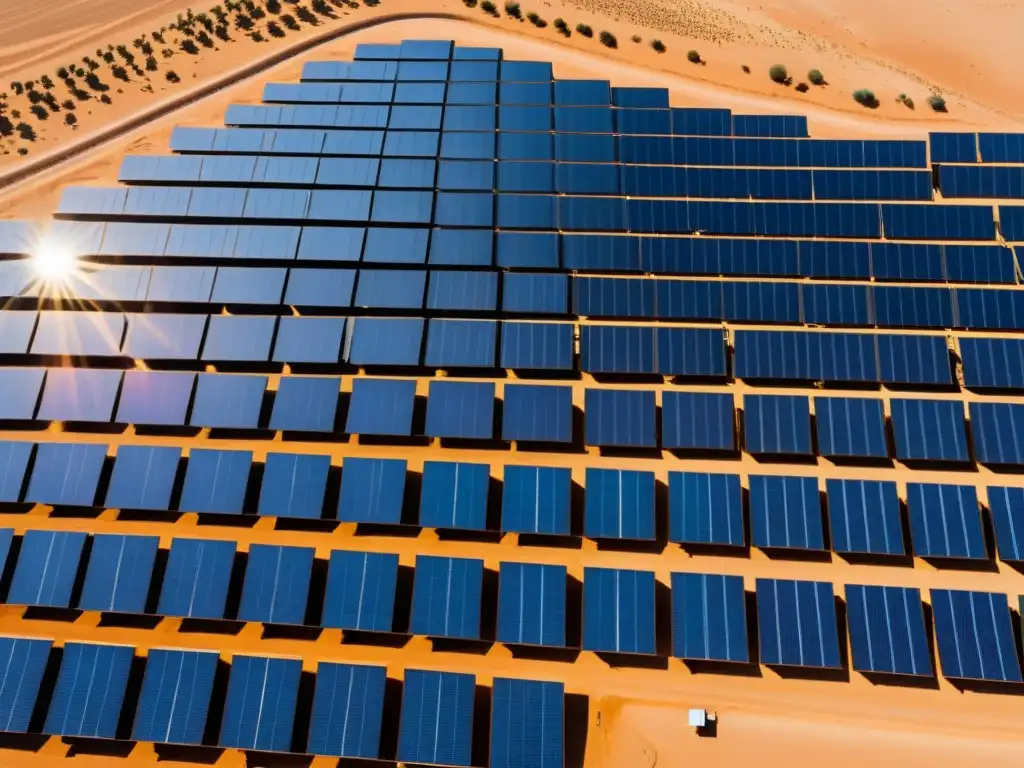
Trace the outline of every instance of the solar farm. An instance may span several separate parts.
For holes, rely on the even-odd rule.
[[[1019,598],[1005,577],[1024,566],[1024,292],[1018,255],[1024,251],[1024,134],[936,133],[920,140],[811,139],[806,118],[670,105],[668,90],[555,78],[552,65],[443,40],[358,45],[353,61],[307,61],[300,81],[266,83],[261,104],[232,104],[221,127],[176,127],[165,155],[126,155],[115,186],[67,186],[51,221],[0,220],[0,691],[0,734],[18,749],[54,738],[82,749],[241,751],[265,761],[301,756],[484,768],[582,768],[596,703],[618,669],[636,669],[684,710],[716,702],[687,696],[688,681],[737,679],[755,695],[765,675],[817,682],[839,699],[859,675],[878,685],[999,696],[1022,693]]]

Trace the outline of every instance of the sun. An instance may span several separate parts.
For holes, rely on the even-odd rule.
[[[78,256],[71,247],[66,244],[49,240],[43,240],[34,250],[31,257],[33,267],[37,275],[45,280],[59,282],[69,279],[76,273],[78,265]]]

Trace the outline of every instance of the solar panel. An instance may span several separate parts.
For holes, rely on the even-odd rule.
[[[309,317],[281,317],[272,360],[276,362],[332,364],[337,364],[340,359],[345,327],[345,318]]]
[[[840,668],[840,662],[834,597],[831,583],[758,578],[756,588],[761,663],[768,665],[827,668]]]
[[[148,510],[169,510],[171,496],[181,457],[181,449],[174,447],[123,445],[118,448],[104,504],[107,508]]]
[[[475,677],[471,674],[409,669],[405,671],[397,751],[398,761],[457,766],[470,766],[471,748],[475,687]]]
[[[61,664],[43,730],[45,734],[111,739],[115,737],[135,649],[130,646],[67,642],[64,646]]]
[[[902,531],[900,504],[895,483],[890,481],[875,481],[829,478],[826,482],[826,487],[832,547],[838,553],[900,555],[905,553]]]
[[[0,443],[0,503],[15,503],[21,500],[25,476],[30,458],[35,444],[24,442],[5,441]]]
[[[221,746],[264,751],[288,752],[291,748],[294,719],[302,666],[300,659],[234,655],[232,662],[219,741]]]
[[[541,467],[510,465],[505,467],[503,485],[501,531],[521,533],[561,535],[570,535],[571,473],[567,468]]]
[[[941,336],[905,335],[878,335],[877,340],[880,381],[887,383],[941,385],[952,384],[953,380],[946,340]]]
[[[753,545],[759,548],[821,550],[825,548],[817,479],[812,477],[797,477],[750,475],[751,538]]]
[[[353,383],[345,431],[351,434],[410,436],[412,432],[412,425],[416,388],[416,382],[412,380],[399,380],[356,378]]]
[[[964,486],[924,483],[908,483],[908,494],[907,501],[914,554],[921,557],[954,558],[988,558],[976,492],[974,486]]]
[[[462,382],[442,380],[431,380],[429,387],[425,431],[428,436],[443,438],[489,439],[493,436],[494,382]]]
[[[235,557],[235,542],[229,541],[175,538],[171,543],[157,611],[159,615],[190,618],[223,619],[231,573]]]
[[[538,768],[562,768],[564,761],[563,733],[564,729],[564,685],[560,682],[544,682],[496,677],[493,682],[490,748],[491,765],[495,768],[524,768],[529,765]]]
[[[189,456],[179,508],[183,512],[230,514],[241,514],[248,484],[253,455],[251,451],[239,451],[208,449],[192,449]]]
[[[564,647],[566,643],[566,567],[559,565],[501,562],[499,572],[497,640],[507,644]]]
[[[42,368],[0,369],[0,419],[7,420],[29,421],[33,419],[39,399],[46,370]]]
[[[343,464],[341,486],[337,511],[338,520],[345,522],[397,524],[401,522],[407,464],[405,460],[393,459],[370,459],[358,457],[347,457]]]
[[[880,586],[846,585],[845,589],[854,669],[863,672],[930,676],[932,672],[931,657],[919,590],[915,588]]]
[[[265,462],[258,509],[259,516],[292,518],[319,519],[322,515],[331,459],[326,455],[268,453]]]
[[[669,540],[685,544],[743,546],[745,542],[743,516],[742,493],[739,475],[669,471],[668,477],[669,519]]]
[[[605,373],[626,374],[651,374],[655,372],[654,357],[654,328],[638,326],[592,325],[581,325],[580,330],[580,368],[584,371],[597,374]]]
[[[419,365],[424,325],[424,320],[417,318],[380,318],[363,317],[352,320],[346,355],[348,362],[355,366],[372,365],[413,366]]]
[[[420,525],[431,528],[447,528],[469,530],[484,530],[487,525],[487,508],[490,479],[490,465],[458,462],[425,461],[423,466],[419,520]]]
[[[979,463],[999,465],[1019,465],[1024,463],[1024,445],[1019,441],[1017,436],[1024,427],[1024,421],[1019,427],[1017,422],[1024,419],[1021,405],[1010,403],[972,402],[968,405],[975,455]]]
[[[77,607],[84,610],[105,611],[124,613],[144,613],[159,543],[159,537],[110,534],[94,534],[83,588]]]
[[[334,430],[341,382],[341,377],[314,377],[282,376],[279,380],[269,424],[271,430],[307,432],[330,432]]]
[[[651,391],[596,389],[588,388],[585,393],[585,440],[587,445],[615,447],[656,447],[655,419],[656,415],[655,393]]]
[[[655,481],[653,472],[634,471],[588,467],[586,473],[586,499],[584,519],[584,535],[590,538],[601,538],[651,540],[655,539],[655,503],[654,499]]]
[[[125,316],[117,313],[82,311],[71,312],[41,311],[31,349],[33,355],[63,355],[87,357],[119,357],[125,325]]]
[[[761,395],[744,395],[744,439],[746,450],[753,454],[793,455],[810,455],[812,451],[809,404],[809,399],[805,396]]]
[[[310,754],[375,759],[379,754],[387,671],[385,667],[321,662],[318,666],[307,750]]]
[[[25,501],[60,506],[73,506],[90,507],[94,506],[101,471],[106,460],[107,446],[99,444],[55,443],[43,443],[38,446],[34,466]]]
[[[127,356],[139,359],[162,360],[195,360],[198,356],[207,322],[207,316],[203,315],[145,313],[147,314],[127,314],[128,328],[121,351]]]
[[[7,733],[27,733],[31,715],[35,706],[52,645],[50,640],[13,637],[0,637],[0,731]]]
[[[113,414],[115,400],[121,384],[122,371],[90,369],[52,368],[48,370],[41,404],[36,419],[46,421],[85,422],[110,422]]]
[[[428,367],[443,368],[478,367],[490,368],[495,367],[496,321],[480,321],[433,319],[428,322],[427,341],[424,362]]]
[[[483,559],[474,559],[417,555],[410,625],[410,633],[418,635],[476,640],[480,638],[481,597],[483,574]]]
[[[186,744],[201,744],[204,734],[219,656],[216,652],[156,648],[149,651],[132,733],[133,740],[161,743]]]
[[[40,606],[66,608],[70,607],[72,591],[86,537],[86,533],[53,531],[29,530],[24,535],[7,602],[13,605]]]
[[[584,572],[583,597],[583,648],[590,651],[647,654],[655,654],[655,574],[649,571],[585,567]]]
[[[888,455],[885,430],[885,420],[882,401],[877,399],[826,397],[815,397],[815,421],[817,429],[817,444],[820,455],[830,457],[870,457],[883,458]]]
[[[189,422],[193,426],[211,428],[252,429],[257,427],[267,383],[267,376],[200,373]]]
[[[671,573],[673,656],[687,660],[712,661],[749,662],[747,639],[745,598],[742,577],[689,573]]]
[[[115,421],[120,424],[132,424],[174,426],[183,426],[186,422],[186,415],[196,380],[196,374],[161,371],[141,371],[133,370],[125,373]]]
[[[903,460],[924,461],[965,462],[969,460],[963,414],[963,403],[956,401],[893,399],[891,405],[897,457]]]
[[[325,596],[322,622],[323,626],[352,630],[379,632],[388,632],[392,631],[398,573],[398,556],[394,554],[333,550],[331,554]]]
[[[250,546],[238,615],[241,621],[283,624],[302,624],[304,619],[315,550],[309,547],[295,547],[254,544]]]
[[[210,361],[245,362],[265,362],[269,360],[277,319],[272,317],[219,315],[211,317],[202,353],[202,359]]]
[[[989,508],[991,513],[997,551],[1000,559],[1006,562],[1018,562],[1024,559],[1024,489],[1007,487],[989,486],[987,490]]]
[[[940,664],[943,673],[947,678],[966,680],[989,680],[1009,682],[1021,682],[1021,673],[1016,651],[1012,621],[1005,594],[943,589],[930,589]]]
[[[500,367],[515,370],[572,370],[574,357],[573,326],[569,324],[501,322],[501,358]]]

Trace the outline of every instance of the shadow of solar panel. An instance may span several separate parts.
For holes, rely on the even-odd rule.
[[[502,504],[501,530],[509,532],[567,536],[571,534],[570,516],[571,502],[571,471],[565,468],[508,465],[504,469]]]
[[[257,513],[261,516],[313,519],[321,518],[324,508],[326,490],[331,463],[330,456],[281,453],[267,453]]]
[[[971,402],[968,407],[975,454],[977,461],[984,464],[1003,465],[1019,465],[1024,463],[1024,443],[1017,438],[1024,426],[1024,407],[1013,403]]]
[[[973,486],[966,486],[926,483],[907,483],[907,503],[913,549],[915,555],[926,558],[988,559],[988,554],[983,534],[981,517],[976,490]]]
[[[356,366],[371,365],[417,366],[420,362],[424,322],[421,318],[374,318],[363,317],[353,319],[350,325],[350,336],[347,342],[347,361]]]
[[[919,590],[915,588],[878,586],[846,585],[845,589],[851,642],[853,668],[863,672],[931,676],[933,669]]]
[[[70,608],[73,587],[87,534],[80,532],[28,530],[23,536],[21,548],[6,602],[12,605],[37,606],[60,608]]]
[[[812,477],[797,477],[750,475],[750,489],[751,537],[753,546],[765,549],[825,550],[824,535],[817,479]]]
[[[266,362],[269,358],[277,321],[277,317],[264,317],[219,315],[211,317],[202,354],[202,360],[223,361],[241,361]]]
[[[748,663],[750,659],[748,654],[745,600],[742,577],[691,573],[671,573],[673,656],[688,660]]]
[[[416,382],[412,380],[398,380],[363,378],[356,378],[353,383],[353,389],[349,407],[345,431],[350,434],[393,436],[411,436],[416,387]]]
[[[566,443],[573,440],[572,388],[567,386],[507,384],[504,389],[502,420],[502,440],[509,440]]]
[[[252,429],[257,428],[267,383],[267,376],[200,373],[189,423],[195,427]]]
[[[590,538],[625,539],[653,541],[655,537],[655,480],[653,472],[634,471],[588,467],[586,473],[586,499],[584,519],[584,535]]]
[[[490,465],[458,462],[426,461],[423,468],[419,521],[420,525],[431,528],[445,528],[469,530],[484,530],[487,525],[487,509],[490,478]]]
[[[15,503],[21,500],[22,490],[27,469],[35,444],[26,442],[2,441],[0,445],[0,503]]]
[[[737,449],[733,396],[728,394],[664,391],[661,415],[662,448],[681,450],[714,450],[733,451]]]
[[[109,422],[112,418],[115,400],[121,383],[122,371],[92,369],[50,368],[48,374],[37,418],[44,421]]]
[[[655,392],[649,391],[597,389],[587,389],[585,393],[585,441],[587,445],[614,447],[656,448],[656,413]]]
[[[159,371],[143,371],[133,370],[125,373],[115,421],[120,424],[132,424],[174,426],[183,426],[186,422],[186,415],[196,380],[196,374]]]
[[[827,502],[831,534],[831,548],[840,553],[894,555],[902,555],[906,552],[903,540],[900,503],[895,482],[840,479],[826,479]]]
[[[115,737],[135,649],[131,646],[68,642],[64,646],[60,668],[42,733],[64,736],[77,736],[108,739]]]
[[[671,471],[668,475],[669,523],[669,541],[685,544],[740,546],[745,544],[742,492],[738,475]]]
[[[184,512],[227,514],[242,514],[253,456],[251,451],[218,450],[197,448],[190,451],[179,507]]]
[[[31,349],[31,354],[44,355],[64,355],[90,357],[115,357],[120,355],[120,349],[125,326],[125,316],[119,313],[93,312],[84,311],[72,312],[41,311]]]
[[[0,370],[0,420],[32,420],[36,411],[46,369],[40,368],[9,368]]]
[[[230,577],[235,557],[236,543],[232,541],[174,538],[171,543],[157,611],[159,615],[192,618],[223,619]]]
[[[0,637],[0,691],[0,731],[7,733],[24,733],[28,730],[30,718],[35,706],[53,643],[49,640],[7,637]]]
[[[379,756],[384,700],[387,677],[387,667],[321,662],[318,666],[307,750],[310,754],[374,759]]]
[[[370,459],[358,457],[347,457],[343,464],[341,486],[337,512],[337,519],[344,522],[388,524],[397,524],[401,523],[407,464],[405,460],[393,459]]]
[[[498,276],[496,272],[466,271],[433,271],[430,275],[429,287],[427,294],[427,308],[431,310],[452,311],[492,311],[497,309]]]
[[[145,612],[148,592],[159,545],[159,536],[135,536],[108,534],[94,534],[83,588],[77,607],[85,610],[140,614]]]
[[[882,401],[876,399],[825,397],[815,397],[815,416],[818,451],[822,456],[835,457],[868,457],[883,458],[888,455],[885,430],[885,420]]]
[[[495,387],[494,382],[462,382],[442,380],[431,380],[427,404],[425,433],[431,437],[444,438],[489,439],[493,436],[494,419],[493,415]]]
[[[480,638],[481,600],[483,573],[483,559],[474,559],[417,555],[410,622],[410,632],[416,635],[475,640]]]
[[[890,401],[897,456],[900,460],[964,462],[969,460],[964,422],[963,403],[956,401],[894,399]]]
[[[419,763],[459,766],[470,766],[475,688],[475,676],[470,674],[409,669],[405,671],[397,751],[398,760]]]
[[[333,432],[335,422],[341,383],[341,377],[314,377],[282,376],[279,381],[269,425],[271,430],[310,432]]]
[[[433,319],[428,322],[427,342],[424,362],[428,367],[443,368],[476,367],[495,368],[495,354],[497,325],[496,321],[482,321]]]
[[[294,547],[254,544],[250,546],[238,614],[241,621],[299,625],[304,621],[315,550],[309,547]]]
[[[930,589],[940,665],[944,675],[949,679],[1021,682],[1020,664],[1017,657],[1012,622],[1005,594],[941,589]]]
[[[325,594],[322,623],[325,627],[374,632],[392,632],[399,563],[398,554],[333,550],[331,554]]]
[[[145,672],[131,738],[140,741],[179,744],[201,744],[205,728],[219,655],[213,652],[167,649],[153,649],[148,652]]]
[[[220,746],[263,751],[286,752],[290,749],[302,667],[301,659],[234,655],[232,662],[219,741]]]
[[[644,654],[655,654],[655,574],[650,571],[585,567],[584,571],[583,590],[583,649],[598,652]]]
[[[484,229],[462,230],[432,229],[428,260],[431,265],[488,266],[493,263],[493,231]]]
[[[73,506],[90,507],[94,505],[100,474],[106,459],[107,446],[99,444],[59,443],[43,443],[38,446],[30,483],[25,497],[25,501],[56,506]]]
[[[1024,560],[1024,489],[994,486],[987,486],[988,504],[995,536],[995,545],[1001,561],[1014,563]]]
[[[834,596],[831,583],[758,578],[756,588],[761,662],[765,665],[828,668],[839,668],[840,664]]]
[[[282,317],[275,342],[273,360],[277,362],[337,364],[340,359],[346,320],[342,318],[308,317]]]
[[[565,647],[566,603],[566,587],[567,571],[564,566],[527,563],[501,562],[500,567],[497,618],[497,640],[505,644],[557,647]]]
[[[165,360],[194,360],[198,357],[200,347],[206,327],[207,317],[203,315],[187,315],[146,313],[146,314],[127,314],[128,328],[122,349],[124,355],[138,359]]]
[[[647,326],[590,325],[580,325],[580,367],[582,371],[599,374],[604,373],[627,374],[653,374],[655,370],[654,356],[655,338],[655,328]]]

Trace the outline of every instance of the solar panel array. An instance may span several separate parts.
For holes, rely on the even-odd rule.
[[[932,133],[927,140],[812,139],[805,118],[671,106],[667,90],[554,78],[553,66],[440,40],[358,45],[354,61],[306,61],[299,82],[267,83],[260,104],[231,104],[222,127],[178,126],[166,155],[127,155],[112,185],[65,188],[52,221],[0,221],[0,601],[41,618],[0,622],[0,731],[450,765],[562,767],[579,737],[573,696],[601,694],[606,666],[681,664],[712,673],[760,666],[833,680],[853,672],[894,683],[1020,684],[1019,613],[1000,572],[1024,562],[1024,440],[1024,293],[1019,262],[1024,236],[1024,137],[1014,134]],[[82,256],[78,273],[57,284],[38,279],[30,256],[53,246]],[[479,676],[440,653],[423,669],[409,669],[400,647],[414,636],[436,651],[476,654]],[[282,655],[264,639],[313,636],[338,633],[338,652]],[[245,637],[244,653],[178,642],[190,626]],[[594,682],[563,684],[564,660],[595,653]],[[348,664],[347,648],[376,646],[388,665]],[[80,622],[46,634],[41,625],[99,612],[97,635]],[[131,644],[106,643],[105,624],[125,625]],[[479,652],[494,643],[513,651],[498,667]],[[800,578],[772,578],[775,559],[788,559]],[[962,591],[961,571],[986,590]]]

